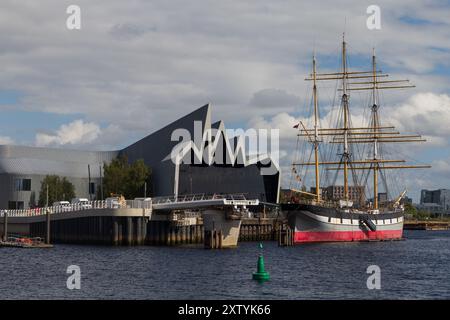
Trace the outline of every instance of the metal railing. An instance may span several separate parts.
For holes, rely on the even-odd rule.
[[[186,202],[201,201],[221,199],[232,200],[247,200],[245,194],[241,193],[235,194],[210,194],[200,193],[202,194],[197,194],[181,195],[177,197],[172,196],[168,196],[158,197],[152,198],[152,203],[155,204],[169,203],[182,202]]]
[[[147,209],[151,209],[152,205],[152,201],[132,200],[117,201],[95,200],[96,201],[91,201],[72,204],[54,206],[44,207],[29,209],[16,209],[0,210],[0,217],[3,217],[5,212],[7,212],[8,217],[24,217],[41,216],[46,214],[47,210],[52,214],[86,210],[97,209],[104,209],[109,208],[113,209],[128,208]]]
[[[99,200],[63,205],[26,209],[16,209],[0,210],[0,217],[4,217],[4,212],[7,212],[8,217],[28,217],[45,215],[49,210],[50,214],[96,209],[104,209],[108,208],[115,209],[126,208],[151,209],[153,204],[177,203],[184,202],[204,201],[220,199],[233,200],[247,200],[246,196],[242,193],[236,194],[206,194],[181,195],[177,197],[172,196],[151,198],[151,200],[122,200],[118,199],[113,201],[109,200]]]
[[[369,212],[373,214],[377,214],[382,213],[386,211],[395,212],[403,212],[403,208],[383,208],[375,210],[370,208],[360,207],[341,208],[339,204],[339,201],[327,200],[322,200],[318,202],[314,199],[300,199],[299,204],[314,205],[318,205],[322,207],[333,208],[338,208],[341,210],[349,210],[349,212],[354,213],[365,213]]]

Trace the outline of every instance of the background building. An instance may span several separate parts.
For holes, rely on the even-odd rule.
[[[432,213],[439,214],[450,214],[450,189],[439,189],[437,190],[421,190],[421,194],[419,209]]]
[[[327,200],[331,200],[335,201],[337,200],[344,199],[344,186],[332,185],[333,186],[322,187],[321,189],[322,199]],[[349,200],[358,203],[365,203],[365,186],[348,186]],[[310,193],[315,193],[316,188],[311,186]]]
[[[0,208],[28,208],[37,203],[42,181],[46,175],[55,174],[66,178],[74,184],[77,197],[95,198],[96,191],[100,184],[103,164],[108,163],[120,154],[126,154],[131,163],[140,158],[152,169],[152,184],[153,196],[165,196],[198,193],[242,193],[266,202],[278,202],[280,177],[278,166],[267,156],[259,157],[255,160],[249,159],[244,149],[238,151],[232,142],[236,142],[236,136],[233,141],[228,138],[222,120],[211,124],[211,106],[208,104],[121,150],[101,152],[5,145],[0,146]],[[235,157],[240,160],[233,163],[225,161],[221,164],[201,162],[193,164],[186,163],[188,158],[194,159],[194,153],[188,146],[183,149],[183,157],[175,161],[170,158],[172,150],[180,141],[172,141],[172,133],[177,129],[184,129],[194,137],[195,125],[201,123],[201,133],[212,128],[221,133],[218,137],[223,140],[218,146],[224,147],[223,152],[214,152],[227,159]],[[273,165],[276,169],[273,175],[261,175],[261,169]],[[214,138],[210,137],[203,143],[203,147],[214,144]],[[89,185],[88,164],[90,168],[91,185]]]
[[[407,196],[406,196],[402,199],[401,203],[405,204],[407,203],[412,205],[413,203],[413,199]]]
[[[91,177],[91,192],[95,191],[98,187],[100,182],[100,171],[104,162],[109,163],[118,153],[117,151],[107,152],[95,152],[72,150],[20,146],[0,145],[0,208],[19,209],[32,207],[37,204],[42,181],[46,175],[54,175],[65,176],[74,185],[76,194],[80,197],[91,198],[95,197],[95,194],[89,195],[88,165],[90,165]]]
[[[378,193],[378,202],[380,206],[383,206],[387,204],[388,200],[388,196],[386,192],[381,192],[383,193]]]

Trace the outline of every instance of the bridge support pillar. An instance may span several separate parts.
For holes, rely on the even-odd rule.
[[[233,217],[232,215],[228,215],[225,209],[208,209],[202,212],[203,219],[204,235],[204,242],[205,248],[213,249],[228,248],[236,247],[238,243],[239,234],[241,223],[241,219],[237,217]]]

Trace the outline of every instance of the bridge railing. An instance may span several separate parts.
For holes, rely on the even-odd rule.
[[[3,217],[6,211],[9,217],[28,217],[45,215],[48,210],[52,214],[86,210],[112,208],[112,209],[127,208],[151,209],[153,204],[172,203],[214,200],[218,199],[235,200],[247,200],[246,196],[242,193],[234,194],[220,194],[216,193],[212,194],[203,194],[181,195],[177,197],[172,196],[166,197],[147,198],[147,200],[122,200],[118,198],[115,200],[99,200],[63,205],[25,209],[8,209],[0,210],[0,217]]]
[[[0,210],[0,217],[3,217],[5,212],[7,213],[8,217],[28,217],[45,215],[47,213],[47,209],[52,214],[57,213],[61,213],[86,210],[111,208],[114,209],[126,208],[151,209],[152,203],[151,201],[134,200],[114,201],[98,200],[92,201],[72,204],[55,206],[43,207],[28,209],[8,209]]]
[[[177,197],[171,196],[162,197],[158,197],[152,198],[153,204],[172,203],[177,202],[184,202],[201,201],[221,199],[234,200],[247,200],[245,194],[241,193],[235,194],[218,194],[220,193],[208,194],[202,193],[200,194],[195,194],[181,195]]]

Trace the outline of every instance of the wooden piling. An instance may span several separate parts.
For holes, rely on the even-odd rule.
[[[292,246],[295,244],[294,239],[294,230],[292,229],[287,225],[281,225],[279,226],[278,241],[278,245],[281,246]]]
[[[113,218],[113,240],[112,238],[113,245],[119,245],[119,224],[117,220],[117,218]]]
[[[163,244],[168,245],[173,245],[174,242],[173,237],[172,230],[169,223],[163,222],[163,229],[165,233],[165,238],[168,240]]]
[[[170,235],[167,229],[167,227],[164,221],[158,221],[158,225],[159,239],[159,245],[166,245],[168,242],[168,238]]]
[[[203,229],[199,227],[201,226],[199,225],[195,225],[194,228],[194,243],[202,243],[201,239],[202,237]]]
[[[181,230],[180,230],[181,228],[177,226],[175,226],[174,229],[176,237],[176,245],[179,245],[181,242]]]
[[[3,228],[3,241],[6,242],[7,242],[8,238],[7,233],[8,235],[8,214],[6,210],[4,210]]]
[[[130,217],[126,217],[125,224],[126,233],[125,236],[125,241],[126,245],[132,245],[133,243],[133,227],[132,218]]]
[[[171,233],[171,239],[172,245],[176,245],[177,243],[177,235],[176,228],[173,226],[170,227]]]
[[[142,233],[143,229],[142,228],[142,220],[140,217],[136,217],[134,222],[135,230],[135,238],[134,240],[136,245],[141,245],[143,244],[142,239],[143,241]]]
[[[218,243],[217,248],[222,249],[222,240],[223,242],[222,230],[219,230],[218,234],[217,235],[218,238],[217,243],[217,245]]]
[[[181,240],[180,238],[180,244],[185,244],[186,242],[186,226],[182,225],[184,226],[180,226],[179,228],[181,232],[179,233],[181,234],[180,236]]]
[[[140,221],[141,229],[141,239],[140,241],[142,245],[144,245],[146,240],[147,232],[147,221],[144,215],[143,217],[139,218],[141,222]]]
[[[51,223],[50,222],[50,210],[47,209],[46,216],[46,239],[45,243],[48,244],[50,244],[50,231],[51,233],[50,227]]]

